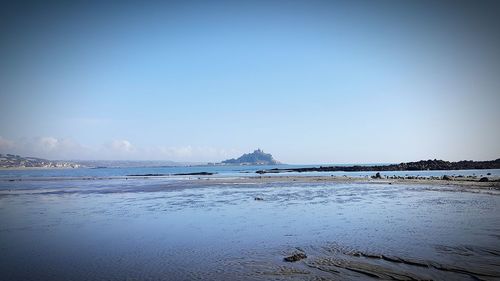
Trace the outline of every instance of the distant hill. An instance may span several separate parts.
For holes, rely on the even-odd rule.
[[[274,159],[272,155],[268,153],[264,153],[261,149],[257,149],[252,153],[244,154],[238,158],[236,159],[229,159],[221,162],[221,164],[234,165],[275,165],[280,164],[280,162]]]
[[[75,163],[59,161],[53,161],[45,159],[32,157],[22,157],[18,155],[8,154],[0,154],[0,168],[77,168],[81,166]]]

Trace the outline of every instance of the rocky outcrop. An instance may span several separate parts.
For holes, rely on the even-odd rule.
[[[199,175],[203,175],[207,176],[209,175],[213,175],[216,173],[208,172],[195,172],[191,173],[177,173],[172,175],[177,176],[182,176]]]
[[[464,161],[452,162],[440,160],[424,160],[416,162],[412,162],[396,164],[386,165],[362,166],[325,166],[301,168],[260,170],[256,172],[260,174],[271,173],[294,172],[335,172],[340,171],[347,172],[392,171],[406,171],[441,170],[461,170],[484,169],[500,169],[500,158],[492,161]]]

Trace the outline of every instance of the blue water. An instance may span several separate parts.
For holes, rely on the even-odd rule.
[[[90,177],[95,178],[118,177],[124,177],[128,175],[159,174],[171,175],[181,173],[188,173],[207,172],[214,173],[214,177],[230,177],[253,176],[261,176],[255,173],[257,170],[279,168],[292,169],[290,168],[312,167],[327,166],[332,164],[324,164],[322,165],[284,165],[262,166],[189,166],[167,167],[137,167],[115,168],[97,168],[55,169],[27,169],[13,170],[15,169],[0,170],[0,179],[47,178],[79,178]],[[493,176],[500,176],[500,169],[490,169],[486,170],[463,170],[441,171],[397,171],[381,172],[382,175],[393,176],[424,176],[422,177],[449,175],[476,176],[485,176],[489,173]],[[309,176],[340,176],[365,177],[373,175],[376,172],[315,172],[299,173],[294,172],[290,173],[268,174],[265,176],[290,176],[294,175]]]
[[[169,167],[135,167],[113,168],[87,168],[65,169],[33,169],[11,170],[0,170],[0,178],[19,178],[42,177],[121,177],[129,175],[154,174],[164,174],[169,175],[181,173],[188,173],[205,172],[216,173],[222,175],[241,175],[254,172],[260,169],[283,168],[293,167],[295,166],[283,165],[275,165],[273,166],[181,166]]]

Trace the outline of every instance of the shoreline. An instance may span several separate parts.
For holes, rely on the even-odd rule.
[[[457,175],[459,176],[444,176],[448,179],[443,179],[442,177],[428,176],[382,176],[379,178],[372,176],[320,175],[288,175],[284,174],[276,175],[249,175],[227,176],[217,174],[205,173],[183,173],[179,174],[158,174],[106,176],[56,177],[10,177],[0,178],[0,182],[36,181],[95,180],[121,180],[162,179],[168,179],[193,182],[193,181],[231,183],[262,183],[285,182],[296,182],[311,183],[320,181],[324,182],[345,183],[379,183],[383,184],[400,183],[426,183],[431,184],[454,185],[494,186],[500,186],[500,176],[487,176],[488,181],[480,181],[480,179],[485,177]]]

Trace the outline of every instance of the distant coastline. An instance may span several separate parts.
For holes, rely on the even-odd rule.
[[[86,167],[52,167],[46,166],[48,167],[0,167],[0,170],[21,170],[19,171],[26,170],[68,170],[80,168],[88,168]]]
[[[78,168],[82,167],[82,165],[75,163],[63,161],[53,161],[45,159],[34,157],[23,157],[18,155],[10,154],[0,154],[0,168],[3,169],[67,169]]]

